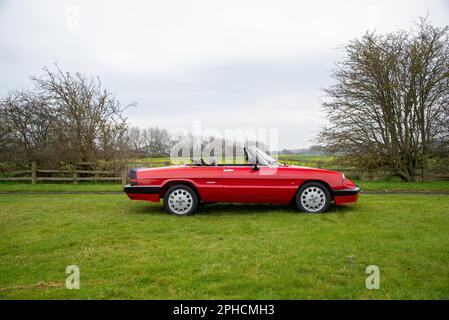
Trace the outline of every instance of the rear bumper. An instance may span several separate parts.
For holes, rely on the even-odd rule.
[[[130,185],[126,185],[124,188],[124,192],[127,194],[130,199],[135,200],[141,200],[155,202],[159,202],[160,198],[161,187],[157,186],[142,186]]]
[[[156,186],[152,186],[126,185],[124,188],[124,192],[128,194],[160,194],[161,188],[162,187]]]
[[[345,203],[352,203],[357,201],[361,190],[358,186],[354,188],[337,190],[333,190],[333,195],[336,206],[337,205]]]

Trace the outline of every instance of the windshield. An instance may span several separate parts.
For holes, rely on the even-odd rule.
[[[256,147],[252,146],[248,149],[258,154],[257,155],[258,157],[263,159],[261,162],[259,158],[259,162],[263,163],[264,162],[269,165],[275,165],[279,164],[276,160],[263,151]]]

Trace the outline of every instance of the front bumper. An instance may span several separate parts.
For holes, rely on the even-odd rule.
[[[336,196],[351,196],[356,195],[361,191],[360,187],[355,187],[353,188],[347,189],[333,190],[333,195]]]
[[[353,188],[343,189],[337,190],[333,190],[333,195],[334,203],[337,205],[348,203],[353,203],[357,201],[361,190],[358,186]]]

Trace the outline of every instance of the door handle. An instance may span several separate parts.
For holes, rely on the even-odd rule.
[[[227,172],[232,172],[235,170],[233,169],[225,169],[222,171]]]

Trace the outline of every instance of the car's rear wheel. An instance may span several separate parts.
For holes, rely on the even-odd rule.
[[[303,185],[298,191],[296,197],[296,204],[299,209],[307,213],[320,213],[326,211],[329,207],[331,203],[331,195],[328,189],[324,184],[317,182],[308,182]]]
[[[164,196],[164,207],[167,212],[171,214],[180,216],[189,215],[193,214],[196,210],[198,206],[198,197],[195,192],[191,187],[184,185],[174,185],[168,189]]]

